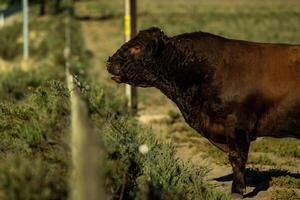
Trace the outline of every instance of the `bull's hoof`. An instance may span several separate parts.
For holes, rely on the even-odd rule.
[[[232,193],[231,195],[232,199],[243,199],[243,195],[238,193]]]

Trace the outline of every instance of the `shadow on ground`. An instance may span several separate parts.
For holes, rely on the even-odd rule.
[[[261,191],[265,191],[269,188],[272,178],[282,177],[289,176],[298,179],[300,179],[300,174],[298,173],[292,173],[285,170],[277,169],[273,169],[266,171],[260,171],[257,169],[247,169],[246,172],[247,186],[251,187],[255,187],[254,188],[251,192],[247,193],[244,197],[248,197],[249,198],[254,197]],[[233,175],[230,174],[220,177],[212,179],[219,182],[225,182],[232,181]]]

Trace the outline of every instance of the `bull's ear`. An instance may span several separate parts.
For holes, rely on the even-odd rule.
[[[161,55],[161,54],[169,39],[164,33],[162,30],[156,27],[153,27],[146,30],[142,31],[141,30],[139,34],[143,36],[148,42],[147,43],[148,49],[147,54],[149,54],[149,56],[153,56],[155,57]]]
[[[154,56],[158,56],[161,55],[166,46],[168,42],[168,37],[166,35],[162,35],[161,37],[156,38],[155,43]]]
[[[169,38],[165,35],[163,31],[157,28],[154,35],[153,40],[154,38],[154,44],[153,55],[155,56],[159,56],[161,54],[165,47],[168,42]]]
[[[152,37],[156,37],[163,34],[164,36],[164,32],[160,29],[156,27],[152,27],[150,28],[146,31],[150,34],[151,34]]]

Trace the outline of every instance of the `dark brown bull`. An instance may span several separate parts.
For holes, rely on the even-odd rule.
[[[146,87],[155,87],[162,91],[166,96],[176,103],[187,123],[223,151],[228,152],[233,171],[232,193],[244,194],[246,186],[244,173],[250,142],[259,137],[267,136],[279,138],[286,137],[294,137],[300,139],[300,45],[254,43],[245,41],[233,40],[207,33],[201,32],[188,33],[168,38],[159,28],[151,28],[141,32],[131,40],[123,45],[113,56],[108,59],[107,69],[113,75],[112,79],[119,83],[127,83],[135,86]]]

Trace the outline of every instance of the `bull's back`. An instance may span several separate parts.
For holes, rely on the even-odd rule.
[[[225,49],[224,61],[216,73],[216,79],[222,83],[223,93],[228,93],[228,95],[239,96],[244,97],[253,91],[263,93],[269,96],[286,96],[300,92],[300,45],[268,44],[255,43],[238,41],[227,42]]]

